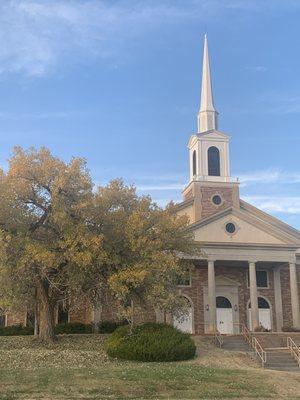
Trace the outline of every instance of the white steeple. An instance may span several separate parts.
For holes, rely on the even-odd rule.
[[[214,106],[212,88],[210,72],[209,56],[208,47],[207,37],[205,34],[204,41],[204,46],[203,65],[202,78],[201,101],[200,109],[198,115],[198,133],[203,133],[207,131],[214,130],[218,128],[217,123],[218,112],[216,111]]]

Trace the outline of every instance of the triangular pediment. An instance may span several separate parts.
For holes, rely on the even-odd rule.
[[[230,208],[218,213],[191,225],[189,229],[193,230],[194,236],[196,241],[206,243],[224,243],[251,245],[285,245],[300,246],[300,238],[286,231],[281,230],[280,228],[270,224],[266,221],[257,218],[248,211],[247,212],[240,209]],[[234,232],[227,232],[226,227],[228,223],[234,224],[235,228]]]
[[[192,135],[189,140],[188,147],[192,147],[195,142],[204,140],[207,141],[226,141],[226,142],[229,141],[230,137],[224,133],[216,130],[212,130],[202,133],[197,133]]]
[[[231,138],[228,135],[220,131],[216,130],[211,130],[206,132],[200,133],[198,133],[197,136],[199,139],[203,139],[207,140],[208,138],[217,139],[229,140]]]

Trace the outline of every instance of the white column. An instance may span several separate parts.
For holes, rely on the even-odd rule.
[[[94,329],[95,333],[99,333],[99,324],[101,320],[102,309],[101,305],[100,307],[96,308],[93,309],[93,319]]]
[[[251,310],[251,314],[252,330],[254,331],[256,327],[260,326],[259,325],[259,320],[258,301],[257,288],[256,273],[256,269],[255,262],[249,262],[249,277],[250,283],[249,281],[250,291]]]
[[[282,301],[281,282],[280,271],[280,267],[276,267],[273,269],[274,279],[274,287],[275,303],[276,323],[276,330],[278,331],[282,331],[283,321],[283,310]]]
[[[215,279],[215,272],[214,261],[209,260],[208,263],[208,294],[209,316],[209,324],[208,331],[213,334],[216,330],[216,300]]]
[[[290,277],[290,284],[291,298],[292,314],[293,322],[293,326],[297,328],[300,328],[300,317],[299,302],[298,285],[297,278],[296,267],[295,263],[289,263]]]

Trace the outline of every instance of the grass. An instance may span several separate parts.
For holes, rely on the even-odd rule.
[[[200,357],[192,361],[173,363],[151,363],[121,362],[108,359],[103,349],[105,337],[97,335],[69,335],[60,337],[58,342],[45,348],[30,337],[0,337],[0,400],[28,399],[32,400],[39,399],[51,400],[78,399],[258,399],[300,399],[298,383],[300,374],[274,374],[258,369],[256,363],[241,355],[232,356],[231,354],[215,348],[206,341],[201,341],[199,345]]]

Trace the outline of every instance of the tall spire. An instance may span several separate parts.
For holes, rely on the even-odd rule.
[[[217,119],[218,113],[215,109],[213,99],[212,86],[211,82],[210,69],[209,57],[207,37],[205,34],[204,41],[204,46],[203,65],[202,78],[201,101],[200,109],[198,115],[198,133],[202,133],[211,130],[217,129]]]

